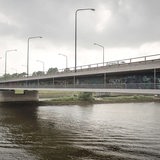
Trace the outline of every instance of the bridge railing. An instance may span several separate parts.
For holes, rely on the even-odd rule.
[[[87,65],[77,66],[77,71],[79,71],[87,69],[95,68],[99,68],[107,66],[110,66],[124,64],[128,64],[136,62],[143,62],[147,61],[152,60],[160,59],[160,54],[156,54],[154,55],[142,56],[138,57],[123,59],[111,61],[102,63],[89,64]],[[71,72],[75,70],[74,69],[76,68],[72,67],[67,70],[69,71],[66,71],[67,72]],[[61,69],[58,71],[63,72],[66,72],[64,71],[66,70],[65,69]]]
[[[79,72],[89,70],[100,69],[105,67],[109,67],[117,65],[132,64],[130,63],[140,62],[144,62],[152,60],[160,59],[160,54],[155,54],[153,55],[143,56],[131,58],[117,60],[105,62],[103,63],[98,63],[90,64],[79,66],[76,67],[76,71]],[[71,68],[67,68],[59,69],[57,73],[55,73],[55,75],[67,73],[71,73],[75,71],[75,67],[69,67]]]
[[[160,89],[160,83],[120,83],[112,84],[114,83],[100,84],[53,84],[55,85],[51,84],[40,84],[36,83],[38,84],[28,84],[14,85],[10,84],[9,86],[9,84],[5,85],[6,84],[0,84],[0,89],[7,88],[36,88],[34,89],[43,88],[63,88],[61,89],[66,88],[81,88],[98,89],[105,89],[103,88],[108,89]]]

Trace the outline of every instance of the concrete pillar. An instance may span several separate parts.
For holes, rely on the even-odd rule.
[[[73,80],[73,85],[75,89],[76,86],[76,79],[74,75]]]
[[[53,89],[55,84],[54,81],[54,77],[53,79],[53,83],[52,81],[53,85]]]
[[[22,93],[15,93],[15,90],[1,90],[0,93],[0,102],[37,102],[39,99],[38,95],[38,91],[32,91],[24,90],[24,92]]]
[[[154,69],[154,89],[156,89],[156,69]]]
[[[104,88],[106,88],[106,73],[104,73]]]

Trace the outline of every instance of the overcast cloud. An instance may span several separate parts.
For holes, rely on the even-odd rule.
[[[31,72],[41,70],[41,64],[36,62],[37,59],[45,61],[45,69],[52,67],[65,68],[65,62],[64,57],[58,55],[59,52],[67,55],[69,60],[69,67],[74,67],[74,18],[76,9],[81,8],[95,8],[96,12],[88,11],[78,12],[78,65],[102,62],[101,48],[92,44],[96,42],[105,47],[105,61],[120,59],[151,54],[155,54],[160,53],[160,0],[25,0],[0,0],[0,57],[3,57],[0,60],[0,73],[2,76],[4,69],[4,54],[7,49],[18,49],[18,52],[8,56],[8,72],[14,72],[15,67],[18,73],[27,70],[23,67],[26,63],[26,58],[27,38],[31,36],[35,36],[39,35],[43,37],[43,39],[32,40],[30,54],[30,68]]]

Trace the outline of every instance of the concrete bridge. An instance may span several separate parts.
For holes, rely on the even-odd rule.
[[[153,55],[133,58],[103,63],[93,64],[83,66],[79,66],[75,72],[74,68],[65,69],[55,73],[51,75],[45,75],[33,77],[33,76],[3,80],[2,78],[0,81],[0,89],[3,90],[28,90],[28,94],[30,90],[38,91],[39,90],[59,90],[70,91],[97,92],[103,92],[126,93],[130,93],[137,94],[135,93],[144,94],[160,94],[160,54],[155,54],[157,55]]]

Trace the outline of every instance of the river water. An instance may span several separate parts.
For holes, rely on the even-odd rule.
[[[84,106],[72,105],[74,106],[26,106],[28,105],[16,106],[0,105],[0,160],[131,160],[160,160],[160,103],[126,103],[124,104],[99,104]]]

